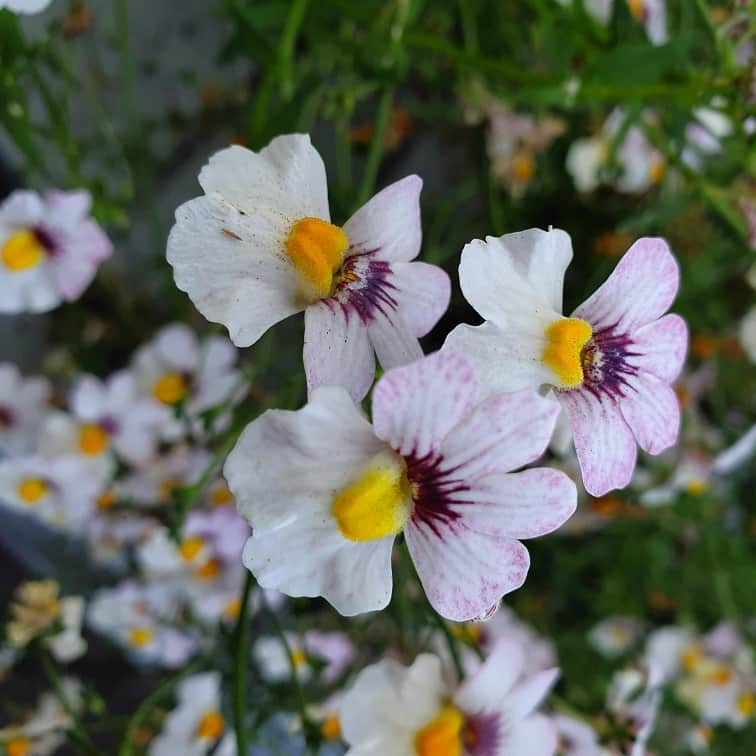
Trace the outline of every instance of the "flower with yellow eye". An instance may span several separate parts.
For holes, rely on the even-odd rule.
[[[419,254],[421,239],[419,197],[422,181],[416,176],[405,177],[377,194],[341,227],[331,223],[324,164],[307,135],[295,134],[278,137],[258,153],[234,145],[213,155],[198,177],[205,194],[180,206],[168,241],[167,256],[179,288],[187,293],[205,318],[226,325],[236,346],[250,346],[272,325],[295,313],[305,310],[304,364],[309,390],[321,385],[343,385],[357,401],[366,395],[375,376],[374,351],[385,369],[410,362],[423,356],[417,338],[429,332],[445,311],[450,297],[450,282],[445,272],[436,266],[411,261]]]
[[[45,312],[59,305],[63,300],[72,301],[78,298],[91,281],[100,262],[111,254],[112,248],[110,241],[89,214],[91,199],[86,191],[61,192],[53,191],[41,196],[34,192],[20,190],[13,193],[0,207],[0,313]]]
[[[366,420],[343,387],[320,387],[299,412],[269,410],[246,428],[226,462],[224,473],[241,513],[254,528],[242,558],[262,586],[293,596],[323,596],[344,616],[377,610],[387,606],[392,592],[391,553],[396,534],[402,532],[430,603],[441,615],[459,622],[479,617],[525,580],[530,555],[518,539],[539,536],[557,529],[576,507],[576,486],[561,472],[540,468],[510,473],[540,457],[549,441],[558,411],[556,403],[531,391],[479,401],[476,376],[466,359],[451,353],[440,353],[385,373],[373,392],[373,426]]]
[[[505,754],[536,756],[553,756],[557,746],[556,728],[550,719],[535,711],[558,677],[558,669],[550,669],[527,676],[523,675],[524,655],[518,643],[502,639],[483,663],[454,690],[444,683],[440,659],[430,654],[421,654],[409,668],[388,658],[363,670],[340,703],[339,720],[342,737],[350,747],[346,756],[385,756],[498,756]]]
[[[199,436],[203,429],[201,414],[221,404],[235,404],[243,398],[243,391],[239,386],[240,375],[235,366],[237,351],[227,337],[215,335],[200,340],[189,327],[181,323],[174,323],[161,328],[150,341],[137,351],[133,363],[135,378],[140,390],[163,412],[162,435],[166,440],[174,440],[182,435],[185,430],[175,417],[174,408],[181,405],[183,415],[191,422],[191,430]],[[230,421],[230,411],[226,411],[216,417],[210,429],[215,432],[223,430]]]
[[[465,245],[460,266],[460,285],[467,300],[488,321],[480,326],[459,325],[448,337],[444,348],[467,355],[491,393],[551,387],[568,417],[586,490],[595,497],[628,485],[636,464],[637,446],[654,455],[676,443],[681,412],[671,384],[682,369],[687,347],[687,327],[682,317],[666,313],[678,290],[679,268],[664,239],[643,237],[631,246],[604,284],[568,317],[561,316],[563,276],[572,256],[571,238],[563,231],[533,229]]]
[[[227,729],[227,725],[221,709],[221,684],[220,675],[216,672],[206,672],[187,677],[176,686],[177,706],[164,719],[162,733],[150,743],[148,751],[149,756],[175,756],[180,753],[189,756],[198,756],[210,752],[222,738]]]
[[[0,502],[39,518],[51,526],[79,533],[96,509],[96,499],[101,487],[101,480],[77,457],[56,457],[50,458],[30,457],[0,459]]]

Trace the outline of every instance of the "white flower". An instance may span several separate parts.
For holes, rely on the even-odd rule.
[[[754,306],[748,312],[739,325],[738,334],[740,342],[747,356],[752,363],[756,363],[756,306]]]
[[[600,747],[597,732],[584,721],[562,714],[553,716],[552,720],[557,729],[559,746],[559,756],[603,756],[606,752]]]
[[[436,266],[411,261],[419,254],[421,239],[419,206],[420,178],[411,175],[378,193],[340,228],[330,222],[324,163],[306,135],[280,135],[258,153],[236,145],[215,153],[198,177],[205,194],[180,206],[168,242],[167,259],[174,269],[176,284],[208,319],[225,325],[237,346],[249,346],[274,324],[297,312],[305,311],[304,365],[310,391],[321,385],[343,385],[357,401],[365,396],[374,378],[374,351],[385,369],[410,362],[423,356],[417,339],[432,329],[449,304],[450,284],[447,274]]]
[[[592,628],[589,634],[589,640],[592,646],[604,656],[609,657],[616,657],[625,654],[639,637],[642,630],[642,624],[637,618],[617,616],[606,618]]]
[[[164,721],[161,734],[151,742],[148,751],[149,756],[204,756],[217,744],[227,728],[221,709],[220,675],[216,672],[207,672],[186,677],[177,687],[177,707],[168,714]]]
[[[571,240],[563,230],[531,230],[473,241],[464,248],[460,268],[461,287],[465,297],[486,321],[480,326],[459,325],[448,337],[443,349],[463,354],[470,360],[487,391],[493,394],[551,387],[568,416],[586,490],[595,497],[625,486],[631,481],[637,458],[636,444],[649,453],[657,454],[676,443],[680,422],[679,402],[670,385],[680,372],[687,349],[687,326],[681,317],[667,313],[679,287],[679,267],[663,238],[641,238],[630,247],[606,281],[568,317],[561,316],[564,272],[572,258]]]
[[[733,131],[733,124],[729,117],[720,111],[709,107],[705,108],[698,108],[693,111],[694,120],[687,126],[685,133],[686,142],[681,158],[684,163],[694,171],[701,171],[706,158],[723,152],[722,140],[731,135]]]
[[[57,306],[63,299],[70,301],[77,299],[92,279],[100,262],[111,254],[113,246],[96,223],[88,215],[91,202],[90,195],[86,191],[64,192],[50,192],[41,197],[36,192],[17,190],[0,205],[0,313],[45,312]]]
[[[243,398],[244,391],[239,382],[240,374],[235,368],[238,352],[227,338],[215,335],[199,341],[195,333],[185,324],[175,323],[162,328],[151,341],[140,348],[134,357],[134,371],[140,391],[162,410],[164,437],[172,441],[184,434],[181,424],[174,416],[173,408],[180,404],[182,413],[190,421],[190,429],[199,436],[202,430],[201,413],[228,402],[228,409],[214,420],[210,427],[213,432],[223,431],[230,420],[230,408]]]
[[[542,467],[511,473],[540,457],[549,441],[558,409],[555,403],[530,392],[495,397],[479,403],[477,381],[468,361],[448,351],[385,373],[373,392],[373,427],[343,388],[322,387],[313,392],[311,401],[299,412],[269,410],[246,428],[227,460],[224,473],[241,512],[254,528],[242,557],[261,585],[294,596],[324,596],[341,614],[352,615],[386,607],[392,592],[391,553],[396,533],[402,532],[429,601],[441,615],[461,622],[489,613],[503,595],[523,584],[529,565],[528,552],[518,539],[541,536],[559,527],[575,510],[576,487],[564,474]]]
[[[523,655],[518,645],[503,641],[498,644],[484,664],[455,690],[448,689],[443,680],[441,664],[438,657],[422,653],[408,669],[392,660],[386,659],[363,670],[341,703],[340,720],[343,737],[350,747],[346,756],[444,756],[449,753],[464,756],[495,756],[503,753],[533,756],[554,756],[557,745],[556,729],[550,719],[534,712],[553,684],[558,674],[556,669],[546,670],[522,679]]]
[[[46,379],[41,377],[24,378],[16,366],[10,363],[0,363],[0,455],[16,455],[31,452],[38,441],[39,432],[45,417],[49,410],[50,385]]]
[[[40,518],[51,526],[79,532],[95,509],[97,496],[101,487],[101,480],[77,457],[55,457],[51,459],[40,457],[23,457],[21,458],[0,460],[0,502]]]

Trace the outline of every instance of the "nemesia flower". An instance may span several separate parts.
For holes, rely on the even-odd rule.
[[[87,609],[86,622],[93,630],[108,637],[122,647],[130,657],[139,662],[159,664],[168,668],[178,668],[184,665],[198,649],[198,639],[189,627],[175,627],[180,603],[175,586],[161,583],[142,585],[133,581],[125,581],[112,588],[101,588],[93,594]]]
[[[633,124],[626,132],[616,150],[615,158],[619,168],[619,175],[611,182],[618,191],[630,194],[643,193],[662,179],[666,166],[663,154],[648,141],[641,126]],[[612,143],[621,129],[626,117],[626,113],[617,107],[609,116],[596,136],[575,140],[567,153],[566,166],[578,190],[585,193],[592,192],[602,184],[602,171],[607,168]]]
[[[31,452],[36,445],[40,429],[46,415],[49,411],[50,384],[45,378],[39,377],[24,378],[16,366],[10,363],[0,363],[0,456],[12,454],[16,455]]]
[[[627,652],[640,636],[643,628],[642,622],[636,618],[630,617],[617,616],[606,618],[592,628],[589,634],[589,640],[592,646],[604,656],[609,658],[621,656]]]
[[[184,414],[192,424],[192,430],[199,434],[202,429],[200,414],[223,403],[236,404],[243,398],[243,389],[239,390],[240,373],[235,367],[238,352],[226,337],[211,335],[201,342],[189,327],[179,322],[161,328],[153,339],[137,351],[133,365],[137,383],[143,392],[163,409],[163,436],[172,441],[182,435],[181,423],[174,418],[172,408],[180,404]],[[230,420],[230,412],[225,412],[215,419],[211,427],[214,433],[224,429]]]
[[[111,254],[112,246],[106,235],[88,215],[91,203],[90,195],[85,191],[62,192],[53,190],[40,197],[36,192],[19,190],[12,193],[0,206],[0,313],[43,312],[53,309],[63,300],[72,301],[78,298],[91,281],[100,262]]]
[[[0,502],[39,518],[49,525],[78,532],[95,509],[95,501],[101,487],[101,480],[76,457],[55,457],[50,459],[36,456],[26,457],[0,460]]]
[[[595,497],[629,484],[636,462],[636,442],[648,453],[657,454],[677,442],[680,413],[678,401],[670,385],[681,371],[687,347],[687,328],[683,318],[666,313],[678,289],[679,268],[664,239],[642,238],[631,246],[604,284],[568,317],[561,316],[563,274],[572,257],[571,239],[564,231],[534,229],[472,242],[463,249],[459,278],[464,296],[487,321],[480,326],[459,325],[448,337],[444,348],[467,355],[485,386],[493,393],[549,386],[567,413],[586,490]]]
[[[94,562],[106,568],[122,571],[129,566],[128,551],[129,547],[144,540],[152,530],[160,526],[157,520],[131,512],[110,513],[107,508],[115,503],[118,498],[107,491],[97,496],[97,505],[100,510],[87,521],[85,535],[90,555]]]
[[[516,644],[502,640],[483,664],[455,690],[448,689],[443,680],[441,664],[438,657],[422,653],[408,669],[388,658],[363,670],[341,702],[340,719],[343,738],[350,747],[346,756],[499,756],[506,753],[534,756],[552,756],[556,751],[556,731],[551,721],[535,711],[558,677],[558,670],[552,669],[522,678],[523,654]]]
[[[652,665],[641,669],[627,668],[619,671],[614,674],[607,692],[607,708],[613,716],[616,725],[625,728],[625,734],[620,738],[618,743],[610,744],[607,752],[621,756],[646,756],[646,744],[652,733],[655,725],[661,700],[660,680],[656,670]]]
[[[148,750],[149,756],[177,756],[181,754],[188,756],[204,756],[216,745],[223,735],[227,726],[221,710],[221,684],[220,675],[216,672],[207,672],[190,676],[180,682],[176,687],[177,705],[164,719],[162,732],[150,744]]]
[[[557,730],[558,742],[557,752],[559,756],[605,756],[606,751],[600,746],[597,733],[588,723],[570,716],[560,714],[552,717],[552,721]]]
[[[723,152],[722,140],[731,135],[734,129],[732,122],[728,116],[713,107],[695,108],[693,112],[694,120],[686,127],[685,136],[685,145],[681,158],[684,163],[694,171],[700,171],[703,167],[706,158]]]
[[[59,584],[53,580],[44,581],[31,581],[21,584],[15,593],[15,600],[10,606],[12,618],[7,627],[7,635],[12,644],[17,647],[24,647],[34,638],[44,634],[44,642],[58,661],[64,663],[75,660],[85,653],[87,646],[86,641],[80,636],[84,605],[82,597],[74,596],[59,598]]]
[[[65,731],[71,728],[73,724],[72,714],[62,705],[58,692],[44,692],[40,697],[33,713],[25,720],[20,723],[0,728],[0,743],[4,748],[7,756],[50,756],[57,751],[65,741]],[[74,678],[64,677],[60,683],[60,690],[71,710],[76,713],[83,707],[82,684]]]
[[[556,404],[531,392],[479,401],[475,374],[466,359],[447,351],[386,373],[373,392],[373,427],[342,387],[320,387],[300,411],[268,410],[246,428],[226,462],[224,473],[242,514],[250,521],[254,531],[244,550],[243,561],[262,585],[295,596],[324,596],[341,614],[352,615],[385,607],[392,596],[391,553],[395,536],[403,530],[408,549],[431,605],[446,618],[463,621],[485,614],[504,594],[522,585],[529,566],[528,552],[517,539],[540,536],[559,527],[575,510],[576,486],[562,473],[541,468],[509,473],[539,457],[548,442],[558,410]]]
[[[411,261],[419,254],[421,240],[419,198],[422,181],[411,175],[378,193],[340,228],[330,222],[324,164],[306,135],[280,135],[258,153],[234,145],[215,154],[198,176],[205,195],[178,207],[166,254],[179,289],[186,292],[205,318],[226,325],[236,346],[251,346],[269,327],[295,313],[305,310],[304,366],[310,391],[321,385],[344,385],[356,401],[365,396],[374,378],[374,350],[385,369],[413,361],[423,356],[417,339],[431,330],[446,309],[451,294],[447,273],[435,266]]]

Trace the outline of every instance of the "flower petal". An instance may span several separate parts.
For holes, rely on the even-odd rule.
[[[455,478],[463,478],[467,481],[495,472],[505,472],[519,468],[539,458],[545,450],[551,437],[560,409],[560,404],[549,397],[543,397],[532,390],[495,396],[481,403],[452,430],[442,444],[443,469],[452,470]]]
[[[503,753],[524,754],[531,756],[553,756],[556,752],[558,745],[558,737],[556,728],[552,719],[542,714],[535,714],[519,722],[506,732],[502,745]]]
[[[470,676],[465,679],[454,698],[455,702],[466,712],[489,711],[498,707],[502,699],[512,688],[523,672],[525,665],[524,649],[522,644],[510,637],[502,637],[494,645],[483,664]]]
[[[409,263],[399,262],[391,265],[391,274],[389,280],[394,287],[392,295],[397,304],[397,310],[413,335],[419,337],[426,335],[437,323],[447,310],[451,294],[451,282],[447,273],[440,267],[422,262]]]
[[[372,395],[373,423],[376,435],[388,443],[401,455],[423,457],[433,449],[437,449],[448,433],[474,405],[477,393],[477,384],[473,370],[465,359],[453,353],[439,352],[410,365],[390,370],[378,382]]]
[[[239,210],[254,217],[262,206],[265,211],[272,209],[294,221],[303,217],[315,217],[329,221],[326,172],[322,159],[306,134],[290,134],[277,137],[258,153],[238,145],[233,145],[214,154],[200,173],[199,182],[206,194],[215,194]]]
[[[510,331],[523,334],[534,332],[541,337],[546,326],[561,315],[561,296],[564,272],[572,257],[571,241],[568,235],[560,230],[543,231],[538,228],[522,232],[472,241],[464,247],[459,268],[460,283],[464,296],[482,317]]]
[[[632,433],[615,401],[604,393],[596,395],[588,391],[578,389],[560,392],[559,397],[566,409],[568,415],[585,488],[592,496],[600,496],[615,488],[622,488],[630,482],[637,458],[636,444]]]
[[[516,473],[492,474],[476,481],[469,490],[455,495],[456,504],[450,508],[459,513],[465,525],[474,530],[492,535],[518,539],[538,537],[556,530],[575,512],[577,501],[577,491],[574,483],[565,473],[547,468],[535,468]]]
[[[514,721],[523,719],[532,713],[541,703],[555,683],[559,675],[559,670],[555,668],[537,672],[523,680],[507,695],[500,705],[507,713],[507,721]]]
[[[361,401],[370,389],[375,375],[375,360],[372,346],[368,337],[368,329],[358,316],[341,307],[335,302],[325,302],[321,301],[307,308],[305,312],[305,332],[303,356],[309,394],[320,386],[332,385],[344,387],[355,402]]]
[[[369,424],[342,387],[321,387],[313,392],[310,402],[299,411],[269,410],[247,426],[225,463],[224,475],[236,499],[239,512],[248,519],[254,528],[278,526],[314,509],[322,509],[330,503],[333,492],[345,487],[373,456],[386,447],[375,436]]]
[[[419,254],[422,237],[420,217],[419,197],[423,182],[417,175],[410,175],[388,186],[374,196],[347,221],[344,228],[350,243],[349,255],[373,252],[377,259],[388,261],[411,261]]]
[[[349,616],[385,608],[390,600],[392,589],[391,553],[394,536],[363,542],[355,542],[345,539],[332,519],[317,513],[298,516],[290,522],[271,530],[255,528],[243,551],[243,561],[262,587],[278,590],[292,597],[323,597],[342,615]],[[296,560],[285,556],[297,554]]]
[[[505,595],[523,584],[529,568],[529,555],[524,546],[516,540],[477,532],[466,527],[461,519],[451,522],[435,519],[430,522],[410,519],[404,529],[406,543],[429,602],[441,616],[454,621],[466,621],[478,618]]]
[[[287,227],[285,219],[279,213],[265,218],[241,214],[233,207],[216,198],[200,197],[181,205],[176,211],[176,222],[169,235],[166,258],[173,267],[176,286],[188,294],[199,311],[209,320],[223,324],[228,328],[232,341],[238,346],[250,346],[271,326],[303,308],[297,296],[298,282],[296,271],[281,250]]]
[[[388,369],[410,364],[419,360],[423,357],[423,351],[411,328],[406,324],[400,314],[396,312],[385,314],[377,314],[373,320],[368,324],[368,335],[383,368]]]
[[[443,349],[464,355],[472,364],[480,382],[483,395],[517,392],[526,389],[535,389],[554,380],[554,373],[541,359],[545,341],[543,331],[536,335],[534,328],[522,333],[499,327],[490,321],[478,326],[458,325],[447,337]]]
[[[636,241],[625,254],[607,280],[582,304],[576,309],[572,316],[587,320],[597,330],[610,327],[621,333],[631,333],[637,328],[660,318],[668,309],[676,296],[679,285],[679,267],[665,240],[660,238],[645,237]]]
[[[676,394],[668,385],[653,375],[641,373],[634,376],[627,376],[627,391],[619,401],[622,415],[632,431],[640,447],[651,454],[657,454],[675,444],[678,436],[680,423],[680,409]]]
[[[688,342],[688,331],[686,323],[679,315],[669,314],[636,330],[632,335],[632,355],[627,358],[628,364],[654,375],[663,381],[670,383],[678,377],[685,359]]]

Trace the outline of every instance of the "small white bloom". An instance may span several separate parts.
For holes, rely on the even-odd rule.
[[[24,378],[16,366],[10,363],[0,363],[0,456],[12,454],[16,455],[31,452],[37,443],[40,430],[46,415],[50,411],[49,400],[51,388],[48,381],[41,377]]]
[[[589,633],[589,639],[593,647],[606,657],[615,657],[620,656],[627,652],[639,637],[642,630],[642,623],[636,618],[619,616],[606,618],[596,625]]]

